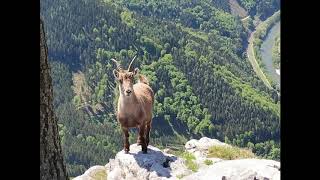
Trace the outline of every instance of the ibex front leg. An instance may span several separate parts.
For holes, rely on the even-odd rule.
[[[140,134],[140,126],[138,126],[138,132],[137,145],[142,145],[142,142]]]
[[[140,125],[139,128],[139,139],[141,143],[142,148],[142,152],[145,153],[147,153],[147,147],[145,137],[145,125],[143,124],[144,125]]]
[[[129,135],[128,128],[122,127],[123,135],[124,133],[124,139],[123,137],[124,141],[124,149],[126,154],[130,151],[129,146]]]

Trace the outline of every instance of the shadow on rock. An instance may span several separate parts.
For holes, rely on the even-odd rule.
[[[152,171],[156,172],[157,176],[162,177],[168,177],[166,178],[172,177],[170,173],[172,169],[170,167],[170,163],[177,161],[177,157],[168,155],[166,155],[162,152],[156,148],[152,146],[148,146],[148,153],[144,155],[142,151],[141,151],[134,153],[128,153],[133,156],[136,161],[136,162],[140,167],[145,169],[149,172],[151,173]]]
[[[151,180],[172,178],[175,174],[177,167],[181,167],[181,162],[176,160],[179,159],[172,155],[164,153],[159,149],[150,145],[148,147],[148,154],[142,154],[141,147],[136,144],[132,144],[130,147],[130,152],[126,155],[123,150],[117,153],[115,159],[110,159],[109,163],[106,166],[108,176],[108,180],[128,179],[132,180],[139,179],[149,179]]]

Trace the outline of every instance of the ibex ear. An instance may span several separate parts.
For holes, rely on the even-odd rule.
[[[116,79],[118,79],[119,75],[119,73],[115,68],[113,71],[113,74]]]
[[[139,69],[137,68],[135,68],[133,72],[134,74],[135,75],[139,73]]]

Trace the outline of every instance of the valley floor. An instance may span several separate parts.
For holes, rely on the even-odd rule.
[[[257,31],[255,30],[250,34],[248,42],[249,44],[247,50],[247,56],[253,68],[256,73],[261,79],[268,88],[272,88],[271,85],[266,76],[263,72],[258,63],[255,57],[254,49],[253,47],[254,33]],[[258,29],[259,25],[255,28]]]
[[[247,55],[248,59],[256,73],[268,88],[272,88],[271,84],[268,79],[266,75],[259,65],[259,64],[255,55],[254,48],[254,37],[256,32],[263,26],[264,22],[265,22],[269,21],[267,20],[271,18],[275,15],[271,15],[268,19],[264,21],[259,23],[255,28],[255,29],[250,35],[248,40]],[[268,42],[273,42],[274,41],[270,41],[269,33],[268,31],[267,39],[263,41],[263,44],[262,44],[264,48],[260,49],[261,53],[263,54],[262,61],[263,64],[267,64],[267,67],[268,71],[271,71],[269,65],[272,66],[273,73],[268,73],[274,76],[276,76],[280,75],[280,70],[276,69],[273,68],[272,63],[272,52],[270,49],[266,48],[266,41],[268,40]],[[273,26],[271,30],[275,31],[275,27],[277,27],[280,23],[278,22],[277,24]],[[268,45],[270,46],[270,43],[267,44]],[[271,62],[266,62],[269,61]]]

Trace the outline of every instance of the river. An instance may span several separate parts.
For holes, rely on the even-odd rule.
[[[272,48],[275,42],[275,38],[280,32],[280,22],[278,22],[271,28],[267,34],[267,35],[261,46],[261,51],[262,61],[265,66],[266,72],[272,79],[275,82],[279,85],[280,85],[280,70],[277,70],[274,67],[272,61]],[[276,72],[278,71],[278,73]]]

